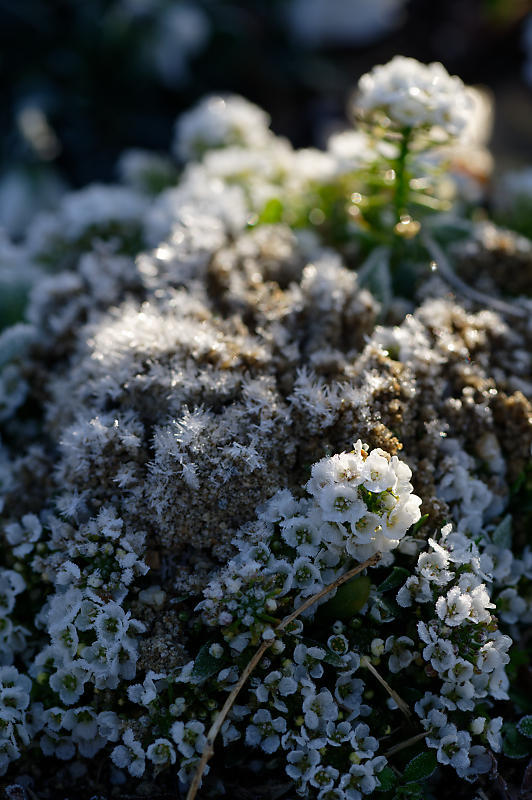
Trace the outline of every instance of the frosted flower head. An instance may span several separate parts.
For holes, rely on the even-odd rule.
[[[450,76],[441,63],[423,64],[412,58],[395,56],[389,63],[375,67],[360,79],[354,105],[355,114],[368,123],[393,131],[415,128],[429,132],[435,129],[446,138],[458,136],[466,127],[474,106],[462,81],[456,76]]]
[[[174,146],[174,151],[178,158],[183,161],[199,159],[207,149],[234,146],[261,148],[266,146],[272,137],[269,127],[269,117],[263,110],[238,95],[224,96],[213,95],[202,100],[193,108],[180,116],[176,123]]]

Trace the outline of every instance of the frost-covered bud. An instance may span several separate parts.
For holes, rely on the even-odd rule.
[[[379,638],[374,638],[371,643],[370,647],[372,655],[376,657],[380,657],[384,653],[385,647],[385,643],[383,639]]]
[[[218,659],[222,657],[224,651],[222,646],[218,643],[214,643],[210,646],[209,650],[209,654],[214,658]]]

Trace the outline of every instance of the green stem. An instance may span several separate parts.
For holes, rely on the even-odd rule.
[[[408,196],[409,184],[406,168],[412,129],[406,127],[402,132],[399,154],[396,163],[395,170],[394,203],[396,222],[400,222],[401,216],[406,212],[406,208]]]

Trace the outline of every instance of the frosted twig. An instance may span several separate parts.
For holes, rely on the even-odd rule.
[[[194,800],[197,794],[205,768],[214,751],[214,742],[237,696],[260,661],[265,652],[273,643],[275,639],[263,641],[258,649],[246,666],[209,730],[204,748],[185,800]],[[381,559],[381,555],[378,551],[375,555],[340,576],[334,581],[314,595],[310,597],[277,625],[274,632],[281,632],[308,608],[347,581],[368,567],[375,565]]]

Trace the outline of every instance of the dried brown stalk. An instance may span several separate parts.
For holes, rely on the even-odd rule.
[[[427,730],[417,734],[404,741],[397,744],[384,753],[384,756],[387,758],[392,755],[406,748],[419,741],[427,736]]]
[[[259,648],[248,663],[220,711],[217,715],[208,733],[206,742],[192,782],[185,800],[192,800],[196,798],[207,763],[214,753],[214,742],[227,716],[239,693],[258,664],[266,651],[276,639],[269,641],[263,641]],[[368,567],[375,565],[382,558],[379,552],[372,557],[340,576],[334,581],[314,595],[310,597],[277,625],[274,632],[281,632],[307,609],[328,594]]]
[[[409,721],[411,720],[412,713],[408,705],[377,671],[367,656],[363,656],[361,660],[361,665],[367,668],[388,692],[399,708]]]

